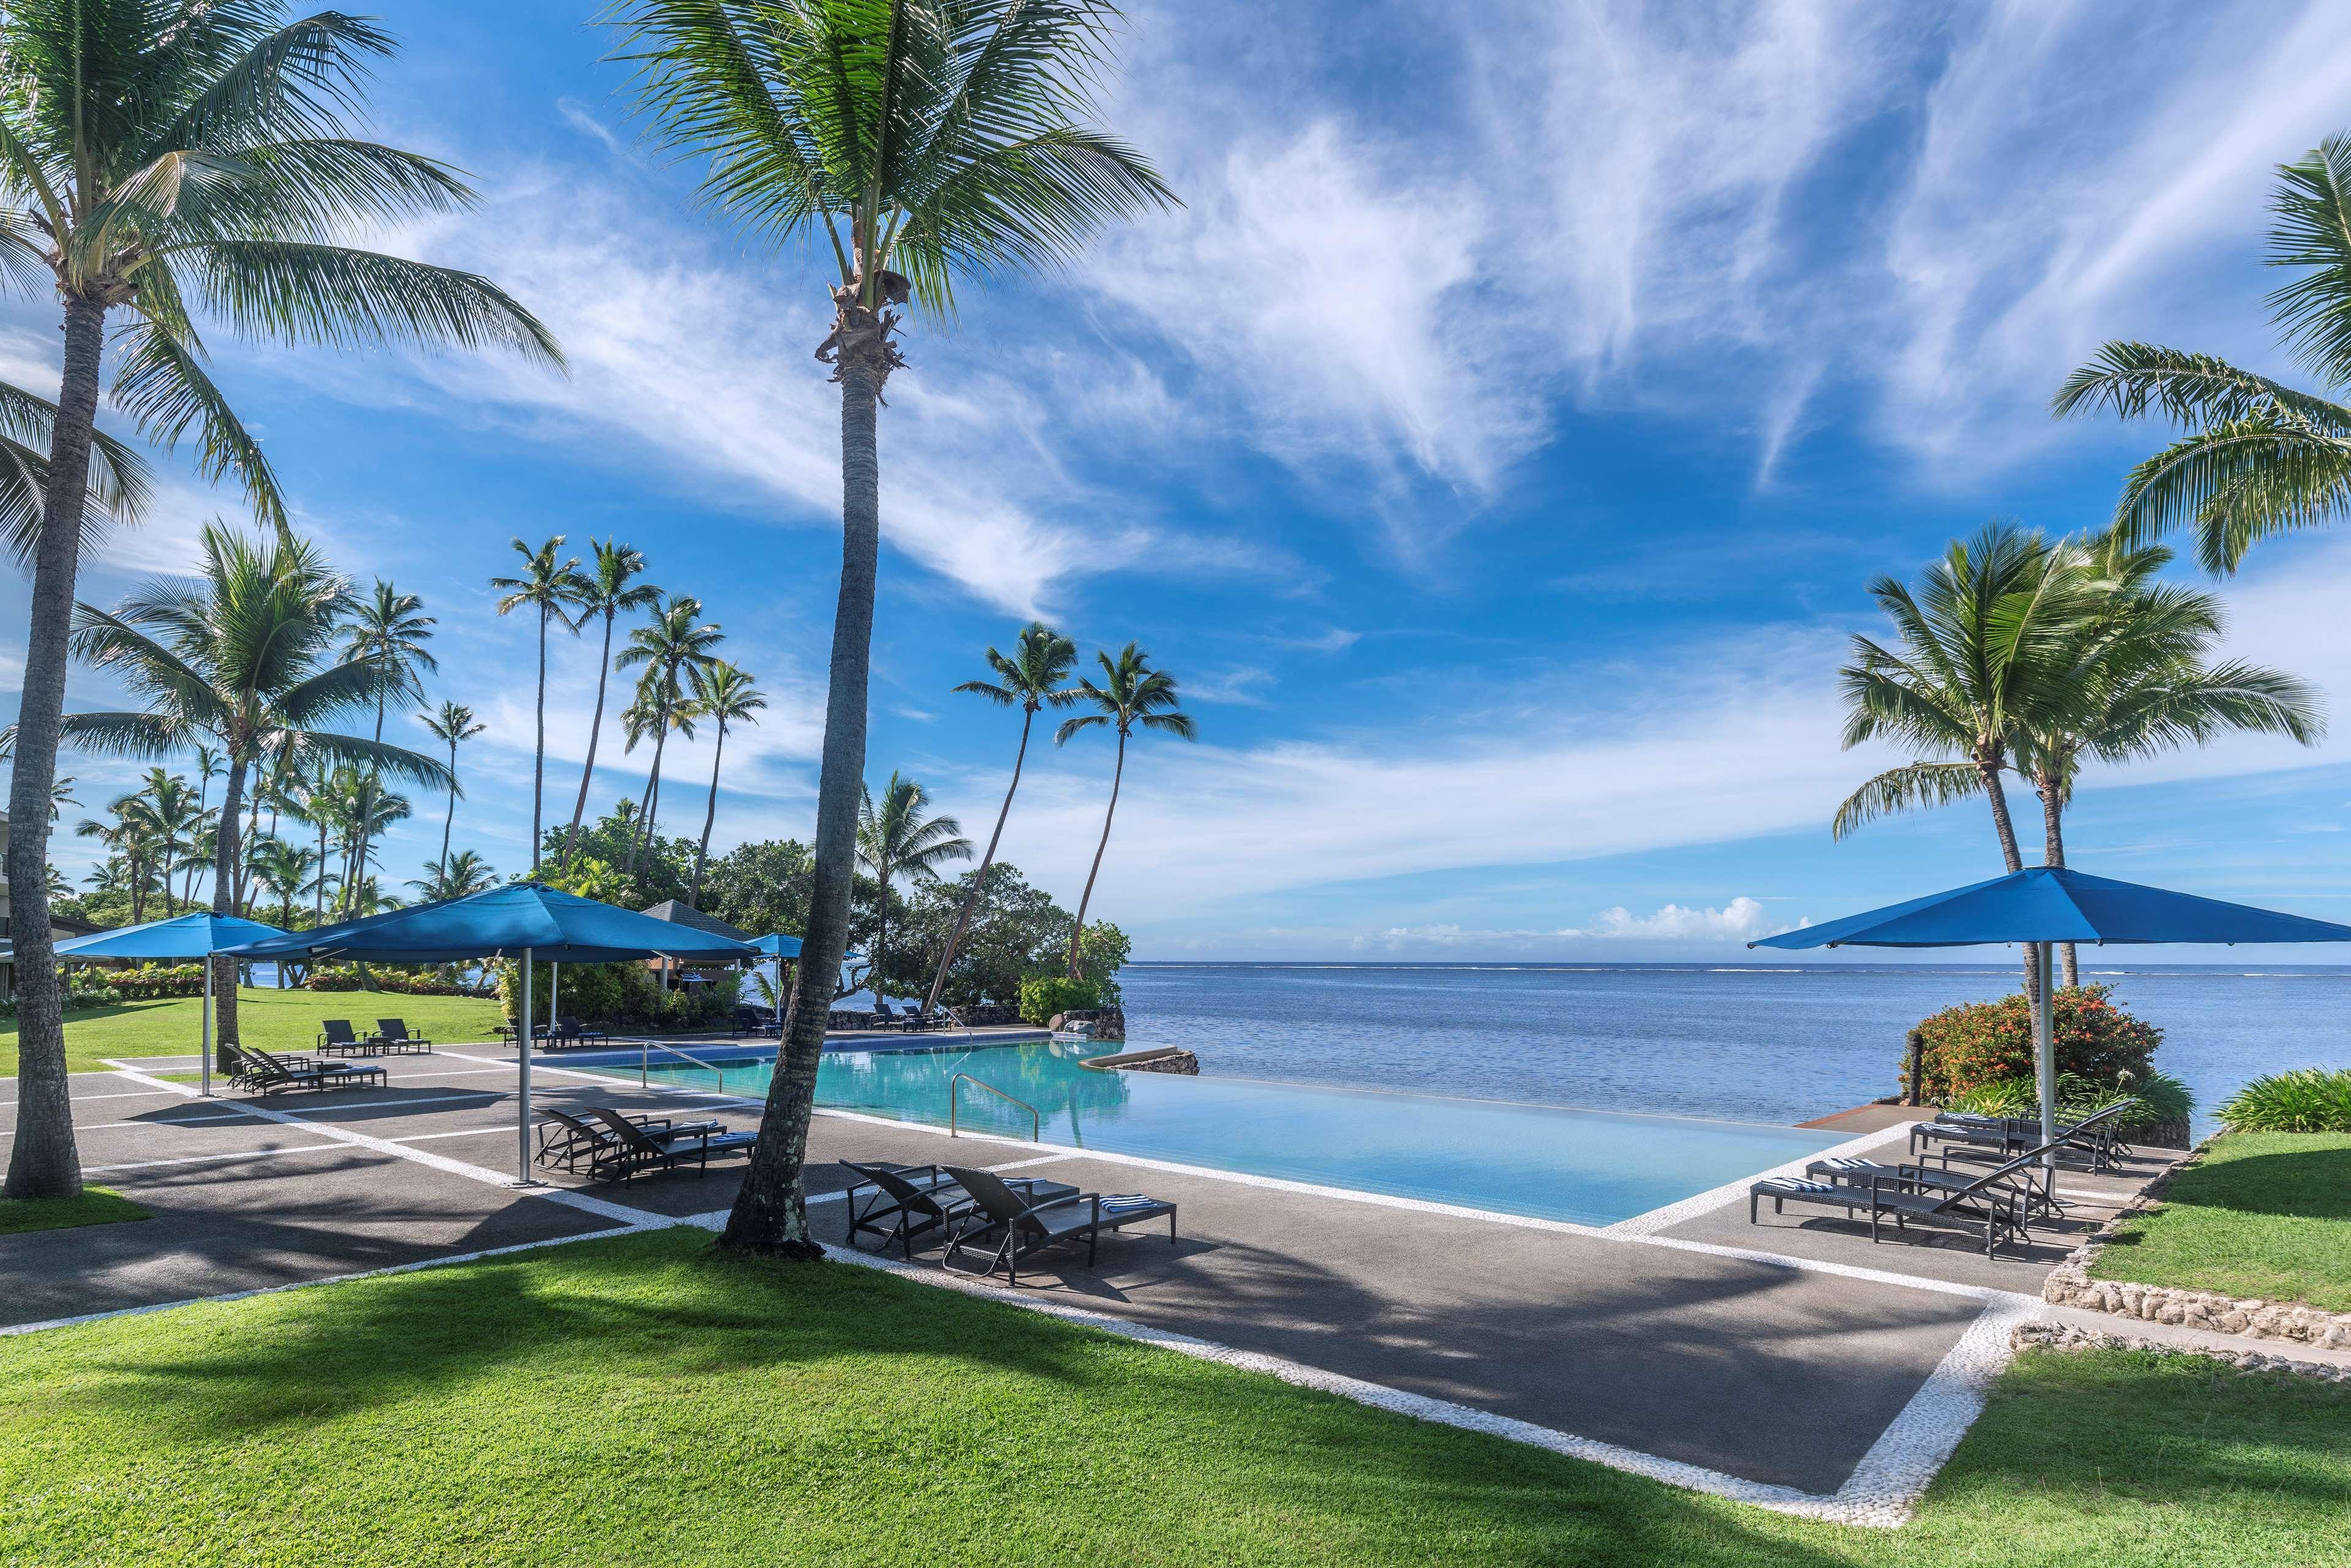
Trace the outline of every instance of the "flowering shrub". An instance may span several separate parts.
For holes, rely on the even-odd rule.
[[[141,1001],[203,995],[204,971],[200,962],[172,966],[151,965],[109,974],[105,980],[127,1000]]]
[[[348,992],[370,989],[391,993],[419,996],[486,997],[491,994],[487,988],[448,980],[434,974],[414,974],[371,965],[363,977],[357,966],[317,966],[303,981],[306,989],[327,992]]]
[[[1926,1099],[1940,1103],[1995,1082],[2032,1078],[2035,1071],[2032,1008],[2021,992],[1992,1002],[1958,1005],[1928,1018],[1918,1027],[1924,1046],[1922,1091]],[[2110,1000],[2112,987],[2098,985],[2056,990],[2052,997],[2053,1033],[2057,1070],[2099,1086],[2128,1088],[2152,1072],[2152,1057],[2162,1038],[2162,1030],[2119,1009]]]

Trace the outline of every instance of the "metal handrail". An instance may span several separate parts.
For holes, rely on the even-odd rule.
[[[663,1043],[641,1039],[641,1087],[649,1087],[649,1057],[651,1050],[659,1049],[701,1069],[712,1071],[717,1080],[719,1092],[724,1092],[724,1071],[722,1067],[700,1060],[687,1053]]]
[[[1032,1120],[1032,1142],[1040,1141],[1041,1120],[1036,1107],[967,1072],[958,1071],[950,1079],[950,1136],[959,1136],[957,1126],[958,1101],[956,1092],[956,1084],[960,1082],[967,1082],[1031,1113]]]

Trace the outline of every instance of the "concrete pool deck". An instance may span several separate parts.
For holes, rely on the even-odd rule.
[[[1013,1166],[1102,1192],[1143,1190],[1183,1206],[1177,1243],[1148,1227],[1102,1243],[1098,1268],[1053,1253],[1025,1265],[1020,1286],[964,1286],[1214,1354],[1340,1392],[1766,1503],[1878,1523],[1926,1482],[1973,1416],[1975,1390],[2005,1362],[2008,1326],[2037,1310],[2041,1279],[2069,1247],[2161,1167],[2148,1159],[2118,1177],[2064,1176],[2079,1215],[2043,1247],[1991,1260],[1955,1235],[1875,1246],[1848,1221],[1796,1214],[1749,1228],[1742,1184],[1599,1229],[1073,1149],[821,1112],[811,1129],[810,1182],[820,1237],[841,1238],[848,1157]],[[742,1162],[618,1186],[551,1175],[545,1187],[516,1189],[513,1052],[471,1045],[386,1061],[387,1088],[207,1101],[152,1075],[193,1061],[152,1062],[73,1080],[86,1174],[150,1208],[151,1221],[0,1238],[1,1325],[26,1326],[708,1217],[732,1201]],[[637,1085],[567,1068],[559,1059],[534,1062],[540,1103],[568,1108],[592,1103],[755,1124],[758,1107],[705,1093]],[[914,1254],[916,1277],[940,1279],[936,1249]],[[1865,1134],[1899,1150],[1900,1126]]]

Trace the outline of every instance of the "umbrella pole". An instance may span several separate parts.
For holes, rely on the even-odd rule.
[[[204,958],[204,986],[201,1028],[202,1056],[201,1071],[201,1096],[210,1097],[213,1059],[214,966],[212,955],[208,952]]]
[[[533,1186],[530,1143],[531,1123],[531,1048],[533,1033],[532,949],[525,948],[522,955],[523,980],[519,1040],[518,1149],[518,1185]]]
[[[559,1018],[560,964],[557,963],[552,966],[549,1015],[551,1024]],[[554,1034],[551,1030],[551,1040]]]
[[[2056,1067],[2054,1057],[2051,992],[2053,944],[2043,942],[2033,944],[2037,982],[2033,1013],[2038,1087],[2041,1108],[2042,1144],[2053,1146],[2056,1137]],[[2054,1147],[2047,1147],[2043,1158],[2045,1182],[2053,1197],[2056,1160]]]

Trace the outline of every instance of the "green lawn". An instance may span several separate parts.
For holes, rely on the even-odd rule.
[[[34,1231],[141,1220],[151,1217],[141,1206],[106,1187],[91,1186],[74,1197],[15,1200],[0,1200],[0,1236]]]
[[[2018,1364],[1912,1526],[1895,1533],[1815,1524],[1698,1496],[1544,1452],[1369,1409],[1272,1380],[854,1267],[791,1268],[726,1258],[700,1232],[666,1231],[0,1341],[0,1559],[13,1563],[1040,1564],[1543,1564],[1772,1565],[2344,1563],[2351,1561],[2351,1389],[2147,1355],[2031,1354]]]
[[[2091,1267],[2095,1278],[2211,1291],[2228,1295],[2304,1301],[2329,1311],[2351,1312],[2351,1134],[2241,1133],[2218,1137],[2201,1163],[2181,1174],[2165,1191],[2163,1208],[2128,1222]]]
[[[324,1018],[350,1019],[362,1031],[372,1030],[378,1016],[397,1016],[438,1042],[490,1041],[493,1026],[504,1020],[500,1004],[493,998],[419,997],[373,992],[318,992],[241,988],[238,994],[241,1036],[264,1050],[310,1050]],[[102,1059],[196,1053],[199,1048],[202,998],[186,998],[92,1009],[69,1016],[65,1026],[69,1069],[76,1071],[102,1070]],[[16,1024],[0,1025],[0,1076],[16,1072]]]

